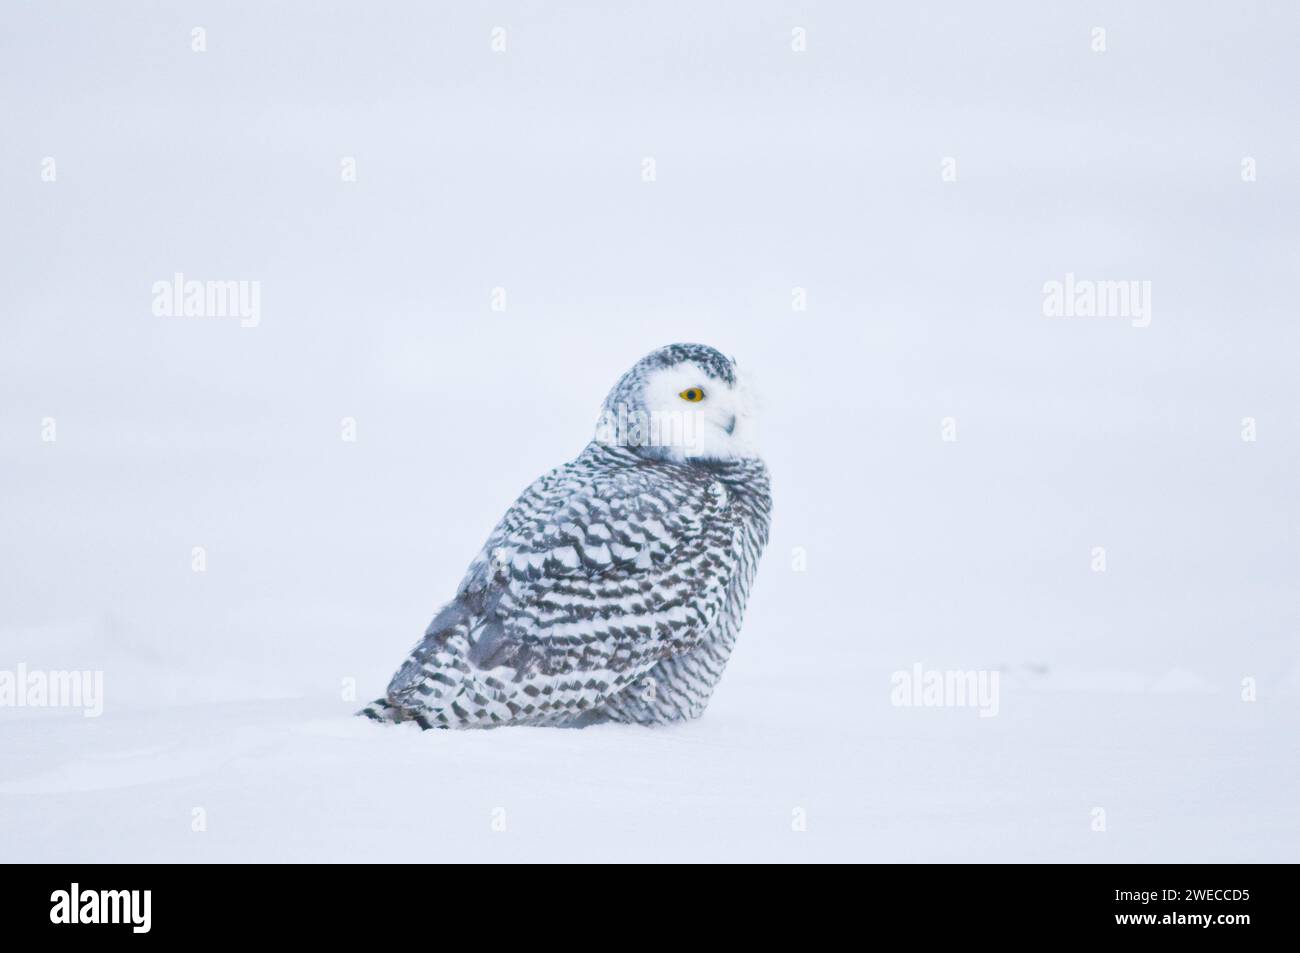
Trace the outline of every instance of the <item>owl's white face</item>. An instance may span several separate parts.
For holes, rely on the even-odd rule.
[[[737,371],[734,385],[710,376],[702,366],[692,361],[650,371],[645,381],[643,394],[644,406],[650,418],[652,445],[660,448],[667,458],[679,460],[713,460],[724,461],[758,457],[754,395],[746,384],[746,378]]]

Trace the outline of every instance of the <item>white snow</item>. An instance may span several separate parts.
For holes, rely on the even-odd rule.
[[[192,673],[119,660],[107,685],[108,714],[93,720],[71,711],[11,710],[0,724],[0,799],[6,860],[308,860],[359,861],[579,860],[1206,861],[1295,860],[1300,831],[1296,816],[1295,697],[1245,703],[1231,690],[1190,683],[1177,672],[1148,681],[1083,686],[1022,669],[1001,671],[999,714],[983,719],[974,708],[901,708],[889,704],[889,671],[868,653],[845,653],[828,666],[805,650],[781,650],[782,636],[758,617],[750,627],[709,711],[700,721],[662,729],[601,726],[579,731],[523,728],[478,732],[431,732],[376,725],[349,715],[358,706],[324,690],[298,698],[122,705],[121,692],[180,686]],[[1093,831],[1095,808],[1105,809],[1106,831]],[[198,808],[206,829],[192,830]]]

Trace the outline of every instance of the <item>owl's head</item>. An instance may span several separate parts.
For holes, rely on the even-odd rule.
[[[649,353],[624,374],[605,400],[595,439],[600,443],[628,448],[647,458],[677,461],[731,461],[758,457],[752,396],[739,373],[735,362],[709,346],[694,344],[673,344]]]

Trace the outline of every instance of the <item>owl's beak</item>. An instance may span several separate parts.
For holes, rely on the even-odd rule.
[[[734,432],[737,420],[737,416],[733,415],[724,429],[728,435],[732,435]]]

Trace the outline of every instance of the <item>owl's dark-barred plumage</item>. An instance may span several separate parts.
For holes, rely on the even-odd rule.
[[[754,447],[751,401],[733,362],[708,346],[676,343],[647,355],[624,374],[605,400],[595,438],[578,457],[536,480],[512,505],[471,564],[453,599],[439,611],[389,685],[386,694],[361,712],[376,721],[418,723],[421,727],[470,728],[518,724],[579,727],[604,721],[657,724],[698,717],[704,710],[734,646],[758,561],[767,540],[771,507],[768,471]]]

